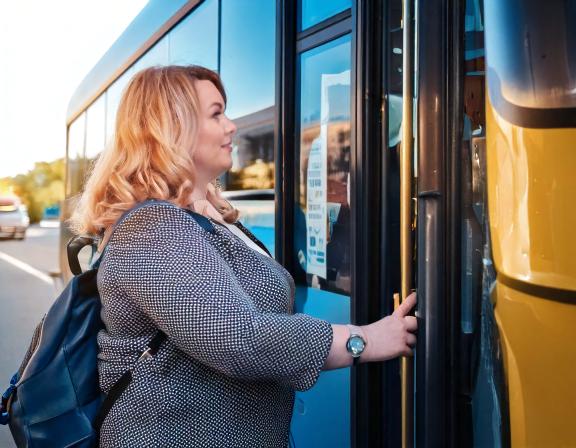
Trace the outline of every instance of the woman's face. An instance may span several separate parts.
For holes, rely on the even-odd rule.
[[[198,80],[195,85],[199,101],[199,114],[198,133],[193,157],[197,170],[197,174],[202,182],[209,182],[231,168],[232,164],[232,138],[237,129],[235,124],[224,115],[225,104],[221,94],[212,82],[207,80]]]

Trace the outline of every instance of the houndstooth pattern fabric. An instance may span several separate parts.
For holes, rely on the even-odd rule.
[[[185,211],[168,203],[152,203],[132,212],[118,225],[106,248],[98,274],[98,285],[102,302],[102,317],[106,328],[98,334],[99,353],[98,362],[101,389],[106,392],[123,373],[134,366],[132,383],[112,408],[101,429],[100,447],[287,447],[295,390],[306,390],[314,384],[328,355],[333,336],[330,323],[302,314],[293,314],[294,282],[289,273],[273,259],[253,250],[226,228],[209,224],[209,231]],[[159,327],[168,337],[155,357],[135,362]]]

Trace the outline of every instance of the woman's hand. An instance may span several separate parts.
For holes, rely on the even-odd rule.
[[[416,293],[411,293],[393,313],[393,314],[368,325],[361,327],[366,338],[366,349],[360,358],[360,362],[385,361],[400,356],[411,356],[413,353],[413,348],[416,343],[416,337],[414,333],[417,329],[417,322],[415,317],[407,315],[416,303]]]
[[[366,347],[360,358],[360,362],[382,361],[394,358],[398,356],[412,356],[412,348],[416,343],[416,337],[413,333],[417,330],[416,318],[407,315],[416,303],[416,294],[412,292],[403,302],[392,315],[388,316],[369,325],[361,326],[362,335],[366,342]],[[350,335],[350,331],[346,325],[332,324],[333,332],[333,339],[330,351],[323,368],[327,370],[351,366],[353,358],[346,348],[346,343]]]

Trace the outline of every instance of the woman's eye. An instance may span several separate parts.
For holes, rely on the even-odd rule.
[[[219,112],[217,112],[213,114],[213,118],[217,118],[223,113]]]

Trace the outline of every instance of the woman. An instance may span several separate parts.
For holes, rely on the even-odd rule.
[[[211,182],[231,167],[231,143],[237,127],[225,116],[226,95],[217,74],[200,66],[147,68],[136,75],[125,90],[117,113],[115,141],[99,158],[71,222],[76,233],[103,234],[108,243],[99,269],[98,280],[106,329],[99,334],[99,360],[100,386],[105,393],[127,369],[133,368],[133,381],[105,418],[99,439],[102,447],[186,446],[261,447],[287,446],[295,390],[306,390],[314,385],[321,370],[351,366],[355,356],[361,362],[380,361],[411,353],[416,325],[415,317],[406,316],[416,299],[412,294],[394,314],[368,326],[350,328],[300,314],[293,314],[294,282],[290,275],[237,220],[239,214],[220,195]],[[137,361],[140,354],[159,328],[168,336],[154,357]],[[158,199],[130,212],[118,222],[122,213],[150,198]]]

